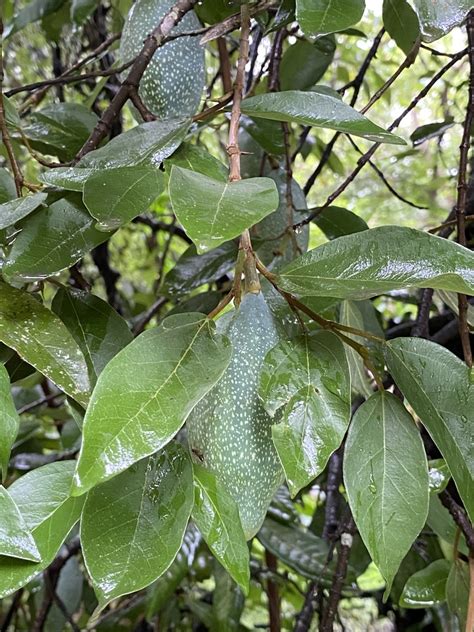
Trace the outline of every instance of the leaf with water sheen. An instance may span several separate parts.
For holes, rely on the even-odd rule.
[[[9,375],[4,365],[0,363],[0,481],[6,478],[11,449],[17,435],[20,422],[11,393],[11,388]]]
[[[133,336],[124,319],[106,302],[94,295],[86,292],[70,291],[60,288],[53,299],[52,309],[64,323],[82,351],[88,366],[91,382],[95,383],[97,377],[112,358],[123,348],[133,340]]]
[[[284,289],[301,295],[330,296],[359,300],[397,289],[426,287],[450,290],[474,296],[474,253],[456,243],[410,228],[394,226],[382,226],[336,239],[304,254],[285,267],[280,273],[278,283]]]
[[[219,379],[230,361],[231,347],[226,337],[216,334],[214,323],[200,314],[180,314],[166,318],[159,327],[144,332],[111,360],[100,375],[84,420],[83,442],[77,468],[73,493],[78,495],[117,474],[144,457],[154,453],[168,443],[181,427],[194,407]]]
[[[362,17],[365,7],[365,0],[296,0],[296,18],[305,34],[313,36],[335,32],[343,30],[358,22]]]
[[[13,483],[8,490],[13,500],[16,504],[25,522],[31,531],[41,557],[41,564],[12,558],[3,558],[0,567],[0,598],[13,593],[23,586],[50,565],[68,534],[79,519],[84,500],[83,498],[71,498],[69,494],[74,468],[74,461],[65,461],[46,465],[29,472]]]
[[[278,208],[278,194],[275,183],[269,178],[251,178],[234,182],[223,182],[177,166],[172,166],[169,187],[169,193],[174,212],[188,235],[196,245],[198,252],[203,253],[237,236]]]
[[[193,504],[193,485],[191,460],[183,447],[176,443],[171,443],[158,454],[138,462],[115,478],[97,487],[88,494],[83,510],[81,524],[81,539],[86,567],[91,577],[101,610],[112,599],[141,589],[152,583],[170,566],[181,546]]]
[[[46,278],[70,267],[96,246],[108,239],[111,234],[98,231],[95,227],[95,220],[86,212],[79,195],[71,193],[46,208],[40,209],[24,221],[21,231],[14,241],[3,269],[3,276],[10,281],[32,281]]]
[[[0,341],[16,351],[21,358],[33,366],[66,393],[82,405],[87,405],[90,389],[87,366],[82,352],[69,332],[59,318],[29,294],[0,282]]]
[[[151,204],[162,192],[164,188],[164,174],[156,167],[139,167],[123,167],[96,172],[85,182],[83,192],[83,201],[92,216],[98,221],[96,228],[102,231],[109,231],[117,229],[148,209]]]
[[[289,91],[266,93],[244,99],[242,103],[242,112],[251,116],[296,123],[330,129],[357,136],[379,143],[385,142],[393,144],[404,145],[404,140],[380,127],[339,99],[319,92]]]
[[[47,193],[36,193],[29,196],[19,198],[0,204],[0,230],[13,225],[31,213],[44,203],[47,197]]]
[[[347,437],[344,458],[344,482],[350,506],[360,534],[372,558],[387,582],[386,595],[389,594],[393,580],[404,557],[425,524],[429,501],[427,461],[420,435],[412,418],[399,400],[386,391],[376,393],[359,407],[352,420]]]
[[[450,612],[456,615],[459,621],[460,629],[467,632],[466,623],[468,607],[470,596],[470,573],[468,565],[459,559],[452,564],[446,584],[446,599]]]
[[[451,565],[449,561],[445,559],[440,559],[433,562],[423,569],[418,571],[409,578],[405,585],[399,601],[400,606],[406,608],[428,608],[436,604],[444,602],[446,598],[446,584]]]
[[[233,498],[213,473],[195,463],[193,466],[194,474],[195,501],[192,515],[193,519],[215,557],[224,567],[247,595],[249,588],[249,552],[245,536],[243,531],[237,506]]]
[[[4,487],[0,485],[0,513],[1,517],[0,526],[0,556],[6,556],[36,562],[41,562],[40,555],[33,537],[16,504]]]
[[[269,414],[274,416],[278,409],[285,405],[281,422],[272,426],[272,438],[283,466],[289,487],[293,496],[323,471],[331,454],[339,447],[349,424],[351,395],[349,368],[343,345],[337,336],[329,332],[318,332],[309,336],[304,335],[292,340],[279,343],[266,355],[261,374],[260,395]]]
[[[444,36],[456,26],[461,24],[472,7],[472,0],[444,0],[441,2],[433,2],[433,0],[414,0],[413,4],[419,18],[423,39],[429,43]]]
[[[398,386],[430,434],[446,461],[471,520],[474,520],[474,389],[469,378],[469,368],[448,350],[430,341],[422,339],[399,338],[389,341],[386,348],[386,358],[388,367]]]
[[[406,0],[383,0],[383,20],[384,26],[388,33],[395,41],[401,50],[407,55],[411,52],[420,34],[420,29],[418,19],[416,14],[410,5]]]

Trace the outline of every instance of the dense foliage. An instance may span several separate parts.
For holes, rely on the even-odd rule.
[[[0,97],[0,630],[17,630],[296,630],[474,630],[474,373],[470,343],[474,321],[474,170],[469,151],[474,113],[474,11],[469,0],[385,0],[381,3],[345,0],[1,0]]]

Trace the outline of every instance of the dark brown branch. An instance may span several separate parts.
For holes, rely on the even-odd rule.
[[[0,632],[8,632],[11,623],[14,616],[19,608],[24,590],[24,588],[20,588],[14,595],[10,606],[7,612],[0,628]]]
[[[209,29],[207,29],[207,33],[201,38],[200,43],[203,45],[209,42],[235,30],[241,25],[241,13],[237,13],[230,16],[221,22],[213,26]],[[272,0],[268,0],[260,3],[249,8],[249,15],[252,17],[277,6],[278,3],[276,3]]]
[[[471,133],[474,117],[474,8],[468,15],[466,24],[468,37],[468,54],[470,67],[469,84],[469,94],[465,121],[460,149],[460,159],[458,173],[458,194],[456,207],[457,235],[458,243],[465,247],[467,246],[465,221],[467,202],[467,168],[469,149],[471,141]],[[459,321],[459,332],[463,350],[464,360],[468,366],[472,368],[473,360],[469,334],[468,317],[468,301],[466,295],[458,293]]]
[[[232,90],[232,86],[231,69],[229,53],[227,49],[226,41],[223,37],[219,37],[217,40],[220,64],[220,76],[221,76],[224,94],[229,94]]]
[[[429,317],[434,291],[430,288],[422,289],[418,308],[418,312],[415,325],[413,327],[411,335],[415,337],[420,337],[428,339],[430,337],[429,330]]]
[[[164,306],[168,300],[166,297],[159,297],[153,304],[144,314],[140,316],[135,325],[133,331],[134,335],[137,336],[143,332],[146,326],[151,320],[160,310]]]
[[[462,508],[458,504],[451,495],[448,490],[445,490],[438,495],[442,503],[448,510],[457,526],[460,528],[466,539],[467,545],[472,556],[474,556],[474,528],[466,514]]]
[[[278,588],[278,584],[269,577],[267,581],[267,585],[266,589],[268,600],[269,622],[269,628],[270,632],[281,632],[280,600]],[[278,561],[275,555],[267,550],[265,552],[265,559],[267,567],[272,574],[278,575]]]
[[[177,2],[163,18],[160,23],[145,40],[143,47],[133,63],[129,73],[86,142],[76,156],[74,163],[76,163],[85,155],[96,148],[103,139],[110,133],[113,123],[129,98],[131,89],[137,90],[141,79],[156,50],[160,47],[173,28],[178,24],[185,14],[193,8],[198,0],[177,0]]]
[[[43,405],[50,402],[59,397],[63,397],[63,393],[52,393],[42,398],[37,400],[36,400],[19,408],[17,412],[19,415],[23,414]]]
[[[162,231],[171,233],[177,236],[188,244],[192,244],[192,241],[187,235],[182,228],[171,223],[166,223],[162,221],[155,219],[145,215],[141,215],[136,217],[131,221],[134,223],[143,224],[150,227],[154,233],[155,232]]]
[[[346,189],[355,179],[360,172],[381,145],[381,143],[376,143],[358,160],[356,168],[352,172],[334,192],[330,194],[322,206],[318,207],[318,211],[313,212],[306,219],[293,226],[296,229],[311,222],[318,214],[323,209],[331,205]],[[398,127],[403,120],[419,103],[430,91],[433,87],[444,75],[453,66],[466,54],[467,49],[459,53],[449,61],[446,65],[441,68],[395,120],[392,123],[387,130],[391,132]]]
[[[143,102],[138,92],[135,88],[131,88],[130,93],[130,99],[132,103],[135,107],[139,113],[143,121],[148,122],[156,120],[156,118],[148,109]]]

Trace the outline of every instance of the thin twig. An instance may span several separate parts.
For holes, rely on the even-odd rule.
[[[471,139],[471,131],[474,118],[474,8],[468,14],[466,26],[468,37],[468,54],[470,67],[469,84],[469,94],[462,139],[460,147],[460,159],[458,173],[458,194],[456,207],[457,233],[458,243],[465,247],[467,246],[465,223],[467,200],[467,167],[469,150]],[[468,317],[468,301],[466,295],[458,293],[459,319],[459,332],[463,350],[464,360],[468,366],[472,368],[473,360],[469,334]]]
[[[267,580],[266,590],[268,599],[269,623],[269,628],[270,632],[281,632],[280,600],[278,588],[278,584],[269,577]],[[265,560],[268,568],[271,573],[278,574],[278,561],[276,556],[269,551],[265,549]]]
[[[474,552],[474,528],[465,512],[454,499],[446,488],[438,495],[442,503],[448,510],[457,526],[460,528],[465,537],[468,548],[472,555]]]

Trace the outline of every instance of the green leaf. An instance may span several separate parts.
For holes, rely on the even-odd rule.
[[[14,282],[44,279],[70,267],[96,246],[108,239],[111,234],[99,231],[94,227],[95,221],[86,211],[78,194],[69,193],[63,198],[52,204],[48,208],[40,209],[24,221],[21,232],[16,238],[11,248],[3,269],[3,275],[6,280]]]
[[[444,490],[449,482],[451,474],[447,465],[444,459],[434,459],[429,461],[429,482],[430,492],[437,494]]]
[[[84,500],[83,498],[71,498],[69,494],[74,468],[74,461],[63,461],[49,464],[31,471],[13,483],[9,488],[10,495],[18,507],[24,521],[30,528],[41,558],[41,564],[12,558],[1,559],[0,570],[0,599],[13,593],[26,584],[50,565],[72,528],[79,519]]]
[[[277,121],[265,120],[267,119],[254,120],[248,117],[242,117],[241,126],[267,153],[279,156],[285,152],[284,135],[281,123]]]
[[[228,339],[214,333],[214,323],[200,314],[181,314],[165,319],[159,327],[144,332],[111,360],[100,375],[84,420],[84,437],[76,473],[73,493],[78,495],[117,474],[144,457],[154,453],[168,443],[184,423],[191,410],[218,380],[230,361],[231,349]]]
[[[417,16],[413,9],[406,0],[383,0],[383,20],[384,26],[389,35],[393,38],[401,50],[407,55],[411,52],[420,34],[420,29]]]
[[[360,300],[398,289],[427,287],[450,290],[474,295],[474,253],[456,243],[410,228],[395,226],[383,226],[339,238],[306,253],[285,267],[280,273],[278,284],[285,290],[299,294],[317,296],[330,296]]]
[[[285,91],[290,90],[306,90],[318,82],[322,77],[334,58],[336,44],[334,36],[320,37],[313,43],[303,40],[297,40],[296,43],[288,47],[281,60],[280,69],[280,78],[281,90]]]
[[[93,12],[97,7],[97,0],[72,0],[71,8],[70,12],[71,14],[71,18],[75,24],[81,25]]]
[[[0,282],[0,341],[15,350],[19,356],[34,367],[80,404],[86,405],[89,398],[89,386],[87,366],[83,355],[73,338],[59,318],[29,294]]]
[[[285,473],[291,494],[295,495],[323,471],[331,454],[338,448],[346,432],[350,418],[351,394],[349,368],[343,345],[337,336],[329,332],[318,332],[311,335],[304,335],[292,340],[279,343],[266,355],[261,374],[260,396],[268,413],[273,416],[284,404],[282,421],[272,426],[272,437]]]
[[[15,130],[22,128],[22,123],[18,113],[15,107],[12,102],[4,94],[3,101],[5,116],[6,123]]]
[[[431,42],[442,37],[452,30],[455,26],[459,26],[463,21],[472,7],[472,0],[443,0],[443,2],[434,2],[431,0],[414,0],[413,4],[419,20],[424,41]]]
[[[452,564],[446,584],[446,598],[449,610],[457,616],[461,630],[467,629],[466,626],[467,613],[470,596],[470,579],[469,566],[465,563],[458,559]]]
[[[243,113],[251,116],[296,123],[335,130],[364,138],[379,143],[385,142],[398,145],[406,143],[403,139],[386,131],[337,98],[314,91],[308,92],[288,90],[290,91],[260,94],[243,100],[241,109]]]
[[[467,556],[468,552],[464,537],[459,535],[457,531],[457,527],[453,520],[451,515],[441,502],[436,494],[430,493],[429,511],[427,521],[427,525],[433,532],[439,538],[446,543],[451,551],[456,541],[459,551]]]
[[[54,103],[37,112],[33,112],[30,116],[31,123],[22,130],[29,140],[32,147],[46,154],[57,155],[63,162],[72,159],[88,138],[98,121],[97,116],[86,106],[76,103]]]
[[[418,127],[411,135],[410,138],[414,146],[418,146],[424,142],[433,138],[438,138],[443,135],[446,131],[455,125],[454,120],[449,120],[432,123]]]
[[[214,570],[215,589],[213,593],[212,614],[212,623],[210,627],[211,632],[236,632],[240,630],[239,622],[243,612],[245,604],[245,598],[241,589],[234,581],[226,570],[220,565],[216,563]]]
[[[0,203],[4,203],[9,201],[17,197],[16,189],[14,180],[6,169],[0,167]]]
[[[44,203],[47,197],[47,193],[36,193],[26,197],[20,197],[0,205],[0,230],[13,225],[31,213]]]
[[[128,470],[90,492],[84,506],[81,522],[81,540],[85,563],[99,601],[99,609],[104,608],[111,600],[146,587],[166,571],[180,549],[193,504],[192,466],[189,457],[180,444],[171,443],[160,453],[135,464]]]
[[[123,318],[106,302],[90,293],[74,291],[70,291],[60,288],[53,299],[52,308],[64,323],[82,351],[88,366],[91,383],[95,383],[97,377],[112,358],[123,348],[133,340],[133,336]]]
[[[249,567],[249,551],[241,523],[238,508],[233,498],[213,474],[197,464],[193,464],[194,478],[195,500],[192,515],[193,519],[215,557],[220,562],[246,594],[248,594],[250,574]]]
[[[227,181],[228,177],[228,169],[217,159],[208,152],[204,147],[186,142],[181,145],[168,159],[169,164],[189,169],[205,175],[213,179]]]
[[[387,582],[386,595],[390,592],[391,585],[402,560],[425,524],[429,499],[427,462],[421,438],[412,418],[398,399],[390,393],[378,391],[362,404],[354,415],[347,437],[344,458],[344,482],[350,506],[360,534],[373,560]]]
[[[134,166],[136,167],[124,167],[97,172],[87,179],[83,189],[83,201],[92,216],[98,220],[97,229],[103,231],[110,231],[118,228],[146,210],[164,189],[164,174],[156,167]]]
[[[2,480],[6,479],[11,449],[13,445],[19,429],[20,422],[11,393],[10,379],[7,371],[3,364],[0,363],[0,472]]]
[[[456,293],[439,290],[436,292],[443,302],[457,315],[459,315],[459,311],[458,296]],[[474,329],[474,304],[468,302],[467,317],[467,322],[470,329]]]
[[[195,289],[219,279],[230,271],[235,264],[238,252],[238,246],[231,240],[198,256],[195,245],[191,245],[181,256],[165,278],[162,291],[171,296],[178,296],[185,295]]]
[[[408,608],[428,608],[436,604],[444,602],[446,598],[446,584],[451,565],[449,561],[444,559],[440,559],[433,562],[423,569],[417,572],[410,577],[405,585],[399,602],[401,607]]]
[[[364,12],[365,6],[365,0],[296,0],[296,18],[299,23],[302,30],[308,35],[313,35],[313,36],[335,32],[343,30],[360,21]]]
[[[196,245],[199,253],[205,252],[239,235],[278,207],[278,194],[274,182],[268,178],[254,178],[233,182],[223,182],[173,165],[171,172],[169,187],[169,193],[174,212],[188,235]]]
[[[183,543],[173,562],[164,574],[153,583],[147,591],[146,619],[151,619],[164,608],[190,570],[194,560],[196,552],[202,540],[200,533],[194,525],[190,523],[185,533]]]
[[[447,463],[470,518],[474,521],[474,461],[472,457],[472,447],[474,443],[474,390],[469,378],[469,368],[448,350],[430,341],[422,339],[400,338],[389,341],[386,348],[387,365],[397,384],[433,439]]]
[[[0,524],[0,556],[6,556],[36,562],[40,562],[41,558],[34,539],[17,506],[5,488],[0,485],[0,514],[2,517]]]
[[[341,207],[333,206],[329,206],[322,211],[316,218],[313,223],[316,224],[329,240],[333,240],[343,236],[363,231],[369,229],[367,223],[361,218],[353,212]]]
[[[56,11],[63,5],[66,0],[31,0],[19,13],[15,15],[11,29],[8,33],[9,36],[23,29],[23,28],[31,23],[35,22]]]

